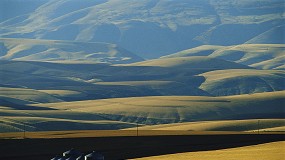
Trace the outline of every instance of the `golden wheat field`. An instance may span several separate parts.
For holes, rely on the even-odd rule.
[[[133,159],[134,160],[188,160],[186,159],[193,160],[191,159],[198,160],[284,160],[285,154],[285,141],[281,141],[277,142],[274,142],[263,144],[235,148],[218,150],[210,151],[203,151],[195,152],[181,153],[150,157]]]

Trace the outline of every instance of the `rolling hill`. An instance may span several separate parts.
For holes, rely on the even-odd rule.
[[[15,103],[18,104],[24,104],[39,103],[59,102],[63,101],[61,100],[56,98],[46,93],[35,90],[23,88],[14,88],[0,87],[0,94],[1,100],[4,100],[6,96],[6,101],[9,101],[9,97],[10,98],[11,98],[10,100],[15,99],[17,99],[23,102],[23,103],[18,102],[18,103],[15,101]],[[14,101],[11,101],[9,102],[13,103]],[[2,104],[3,106],[3,103]]]
[[[220,50],[217,51],[210,55],[212,57],[228,60],[258,68],[259,69],[273,69],[278,68],[278,67],[283,65],[285,61],[284,60],[284,51],[285,45],[283,44],[243,44],[245,45],[240,45],[234,46]],[[257,67],[259,63],[263,63],[266,62],[264,66],[263,65],[259,65],[259,67]]]
[[[0,112],[0,132],[21,132],[25,131],[30,132],[47,131],[78,130],[103,130],[120,129],[132,127],[136,127],[136,124],[129,123],[111,120],[101,116],[100,114],[78,112],[70,110],[58,110],[50,108],[40,107],[25,105],[17,105],[5,106],[6,104],[1,101]]]
[[[31,131],[73,130],[101,130],[134,128],[137,122],[141,127],[140,129],[176,130],[215,131],[251,131],[259,128],[265,130],[280,130],[284,125],[284,108],[284,91],[276,92],[261,93],[249,95],[244,95],[220,97],[192,96],[166,96],[121,98],[81,101],[50,103],[26,104],[21,106],[21,108],[15,108],[1,105],[0,110],[1,123],[0,132],[20,132],[24,130]],[[261,120],[258,127],[257,120]],[[166,125],[156,125],[154,124],[168,124]]]
[[[206,91],[212,95],[218,96],[229,95],[236,95],[249,93],[268,92],[272,92],[280,90],[285,90],[285,72],[276,70],[263,70],[241,69],[232,69],[228,70],[218,70],[204,73],[199,76],[205,77],[205,82],[201,83],[200,89]]]
[[[16,17],[10,18],[8,15],[0,24],[1,31],[0,37],[5,38],[18,38],[43,39],[94,42],[103,42],[116,44],[144,58],[155,58],[189,48],[205,44],[218,45],[233,45],[246,43],[284,43],[284,34],[280,34],[282,26],[284,23],[284,4],[283,0],[276,0],[272,1],[266,0],[231,0],[227,1],[217,0],[200,0],[202,1],[190,0],[173,1],[159,0],[123,1],[111,0],[84,1],[68,0],[59,1],[53,0],[47,0],[42,2],[26,3],[18,2],[18,6],[23,6],[23,12],[18,11],[18,16],[13,13]],[[14,8],[4,2],[5,8]],[[24,11],[29,6],[34,9],[28,9]]]
[[[182,57],[199,56],[208,56],[214,52],[215,51],[219,49],[221,49],[225,47],[226,46],[210,45],[203,45],[201,46],[197,46],[199,47],[192,48],[185,50],[179,51],[179,52],[164,56],[160,57],[163,58],[169,58]]]
[[[257,70],[241,64],[220,59],[202,56],[193,56],[189,57],[163,58],[128,64],[113,65],[101,63],[86,63],[78,61],[77,63],[64,63],[29,61],[0,61],[1,66],[0,71],[2,76],[0,80],[0,84],[5,88],[12,88],[11,91],[16,90],[30,89],[38,93],[38,96],[42,95],[46,95],[62,101],[74,101],[95,99],[128,97],[149,96],[169,96],[174,95],[183,96],[210,96],[246,94],[284,90],[284,71],[280,70]],[[21,98],[17,100],[26,100]]]
[[[285,61],[284,56],[284,52],[285,44],[240,44],[242,45],[226,46],[214,46],[208,45],[200,46],[195,48],[182,51],[166,56],[160,58],[169,58],[200,56],[204,56],[221,59],[234,62],[241,64],[247,65],[259,69],[284,69],[284,65]]]
[[[284,91],[276,92],[261,93],[249,95],[241,95],[225,97],[176,96],[139,97],[127,98],[111,99],[82,101],[74,102],[53,103],[45,104],[36,104],[32,106],[45,107],[62,110],[69,109],[73,111],[92,113],[96,113],[113,120],[117,120],[127,122],[136,122],[146,124],[157,124],[198,121],[213,120],[228,120],[245,119],[268,118],[284,118]]]
[[[101,43],[81,42],[61,41],[46,40],[24,39],[0,39],[0,44],[1,48],[0,53],[1,57],[0,58],[2,60],[32,61],[48,61],[66,63],[75,63],[78,61],[81,63],[110,63],[114,64],[121,63],[129,63],[133,62],[142,61],[142,58],[118,46],[113,44]]]
[[[282,26],[277,26],[253,38],[246,42],[246,43],[251,44],[261,44],[259,43],[266,44],[277,44],[281,42],[284,42],[284,35],[285,25],[280,25]],[[283,34],[283,36],[278,36],[278,34]]]
[[[284,82],[284,70],[257,70],[244,65],[209,57],[197,56],[193,57],[166,58],[121,65],[78,63],[59,63],[28,61],[1,61],[1,100],[0,115],[2,122],[0,128],[1,132],[23,131],[23,127],[30,131],[51,131],[59,127],[63,130],[117,129],[123,129],[135,127],[137,123],[145,125],[185,122],[194,122],[215,120],[220,121],[211,129],[211,123],[204,130],[233,129],[238,123],[253,130],[257,128],[250,128],[255,121],[246,119],[269,119],[266,127],[276,131],[284,126],[270,119],[284,118]],[[248,78],[264,79],[268,83],[261,83],[255,86],[249,83]],[[220,93],[227,95],[247,93],[254,93],[257,92],[265,92],[256,94],[219,97],[211,97],[211,95],[223,95]],[[265,90],[267,86],[271,86],[271,90]],[[247,90],[241,92],[242,88]],[[246,120],[240,122],[235,120]],[[228,122],[223,123],[226,119]]]
[[[194,56],[192,57],[187,57],[169,58],[157,59],[139,62],[130,64],[126,64],[125,66],[149,66],[160,67],[177,68],[181,69],[185,68],[192,69],[212,69],[217,70],[231,68],[251,68],[247,66],[234,63],[223,60],[208,57],[202,56]]]
[[[106,121],[108,120],[102,121],[89,121],[62,119],[49,118],[37,117],[2,117],[0,126],[1,130],[1,132],[22,132],[25,130],[30,132],[49,131],[75,130],[115,130],[129,127],[133,127],[136,125],[134,124],[121,122],[111,121]]]
[[[179,130],[184,131],[259,131],[257,130],[264,131],[284,131],[285,124],[285,120],[283,119],[247,119],[245,120],[233,120],[211,121],[204,121],[194,122],[174,123],[170,124],[152,125],[139,127],[139,130],[171,130],[175,131]],[[129,128],[131,129],[126,129],[129,130],[134,130],[137,128]]]

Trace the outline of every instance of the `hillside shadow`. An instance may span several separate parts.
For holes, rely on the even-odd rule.
[[[58,109],[44,107],[32,106],[25,104],[21,104],[13,103],[3,99],[0,99],[0,104],[3,106],[11,108],[9,109],[22,110],[56,110]]]
[[[85,153],[88,153],[94,150],[101,152],[105,157],[106,160],[128,159],[153,156],[187,152],[206,151],[215,150],[238,147],[260,144],[270,142],[285,140],[285,134],[232,134],[230,135],[208,135],[174,136],[150,136],[128,137],[107,137],[85,138],[73,138],[51,139],[24,139],[20,140],[12,139],[4,139],[0,140],[1,145],[0,148],[5,154],[1,154],[0,158],[8,160],[20,158],[23,160],[44,159],[51,158],[71,148],[75,148]]]

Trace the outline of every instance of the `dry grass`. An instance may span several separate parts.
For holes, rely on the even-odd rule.
[[[135,86],[149,86],[147,85],[154,86],[167,85],[174,82],[170,81],[121,81],[119,82],[96,82],[96,84],[103,85],[120,85]]]
[[[135,136],[164,136],[171,135],[175,136],[184,135],[232,135],[230,134],[237,135],[250,135],[248,134],[254,135],[258,133],[256,132],[241,132],[219,131],[190,131],[168,130],[139,130],[137,133],[137,130],[75,130],[77,131],[71,130],[73,131],[55,131],[33,132],[18,132],[4,133],[0,133],[0,138],[3,139],[21,139],[25,137],[26,138],[48,138],[46,139],[53,138],[73,138],[94,137],[114,137]],[[258,134],[280,134],[280,132],[261,132]]]
[[[122,52],[123,49],[115,45],[106,43],[86,42],[63,41],[61,40],[47,40],[33,39],[11,38],[1,38],[0,42],[4,44],[4,48],[8,51],[1,59],[8,59],[28,61],[49,61],[54,62],[58,61],[62,63],[92,63],[97,62],[97,63],[110,61],[115,62],[119,61],[122,63],[138,62],[137,61],[143,60],[143,59],[125,50]],[[138,60],[133,60],[133,58],[136,59]]]
[[[203,82],[199,88],[208,92],[216,96],[225,95],[229,93],[235,94],[239,94],[259,92],[266,92],[270,91],[283,90],[284,86],[280,85],[280,83],[284,83],[285,71],[279,70],[266,70],[244,69],[232,69],[228,70],[218,70],[204,73],[199,75],[205,77],[205,82]]]
[[[0,99],[4,99],[9,102],[18,104],[31,103],[41,103],[58,102],[62,102],[62,100],[56,98],[48,94],[47,93],[32,89],[22,88],[16,88],[0,87],[0,95],[2,98]],[[21,101],[23,102],[18,102]]]
[[[135,63],[131,64],[127,64],[126,66],[150,66],[167,67],[172,67],[185,65],[191,63],[195,63],[200,61],[204,59],[204,60],[207,58],[203,57],[186,57],[180,58],[182,57],[174,57],[176,58],[171,58],[157,59],[151,60],[140,62]]]
[[[284,60],[285,62],[284,52],[285,44],[240,44],[242,45],[224,46],[205,45],[190,49],[186,50],[173,54],[164,57],[162,58],[179,57],[204,56],[208,56],[210,57],[223,59],[249,65],[249,66],[254,67],[261,69],[284,69]]]
[[[244,69],[233,69],[231,70],[220,70],[208,72],[202,74],[199,76],[203,76],[206,78],[206,82],[205,83],[212,81],[220,81],[226,79],[237,77],[252,76],[264,76],[262,77],[269,76],[275,76],[280,75],[278,76],[285,75],[285,72],[280,70],[262,70]]]
[[[185,50],[169,55],[161,57],[162,58],[167,58],[178,57],[195,56],[207,56],[213,53],[214,51],[224,48],[224,46],[210,45],[204,45],[200,46],[193,48]]]
[[[212,151],[203,151],[195,152],[181,153],[173,154],[158,156],[142,158],[134,159],[137,160],[185,160],[187,159],[192,160],[190,159],[197,160],[208,160],[206,159],[213,160],[284,160],[285,155],[285,151],[284,147],[285,145],[285,141],[282,141],[278,142],[273,142],[269,143],[250,146],[241,147],[229,149],[216,150]]]
[[[175,124],[160,126],[155,129],[170,130],[190,130],[203,131],[207,130],[214,131],[244,131],[255,130],[258,128],[256,120],[233,121],[236,119],[255,119],[253,118],[248,118],[248,114],[254,116],[261,114],[266,116],[268,114],[274,120],[262,120],[260,128],[263,129],[284,126],[284,120],[277,120],[284,111],[283,101],[284,99],[284,91],[279,92],[263,93],[258,94],[218,97],[188,96],[167,96],[145,97],[116,98],[112,99],[93,100],[55,103],[35,104],[23,107],[29,107],[34,110],[22,110],[12,109],[8,107],[2,107],[0,111],[1,120],[0,128],[2,132],[14,132],[23,130],[24,125],[29,126],[28,131],[45,131],[68,130],[98,130],[123,129],[135,127],[137,122],[141,125],[168,124],[173,123]],[[229,117],[234,119],[231,121],[220,121],[229,119]],[[195,123],[181,123],[183,122],[197,122]],[[214,121],[212,122],[202,122],[204,121]],[[153,129],[148,127],[143,129]]]
[[[237,115],[250,114],[254,115],[259,114],[276,114],[276,112],[280,113],[284,112],[284,106],[280,103],[284,98],[284,91],[272,92],[248,95],[244,95],[220,97],[185,96],[167,96],[145,97],[117,98],[112,99],[94,100],[71,102],[39,104],[35,106],[48,107],[63,110],[70,110],[78,112],[84,112],[108,115],[111,115],[107,118],[115,118],[112,120],[117,120],[129,122],[135,122],[137,118],[144,118],[144,122],[147,124],[156,124],[193,121],[204,121],[210,118],[210,120],[222,120],[225,116],[230,117]]]
[[[151,66],[160,67],[177,68],[177,67],[181,68],[185,68],[202,69],[200,68],[207,69],[217,69],[236,68],[249,68],[249,67],[231,62],[204,56],[192,56],[188,57],[182,57],[166,58],[162,58],[150,60],[123,65],[121,66]]]
[[[79,130],[106,130],[126,128],[133,127],[137,125],[135,124],[125,122],[117,121],[99,120],[101,119],[93,120],[82,120],[76,119],[76,117],[75,116],[73,120],[71,119],[65,118],[67,119],[57,118],[35,117],[13,117],[11,116],[7,117],[1,117],[0,122],[0,126],[1,132],[23,132],[24,130],[29,131],[35,132],[38,131],[58,131]]]
[[[82,93],[77,91],[67,90],[40,90],[38,91],[42,92],[52,95],[61,97],[61,96],[76,97],[81,97],[86,96],[86,95]]]
[[[270,131],[275,132],[276,131],[281,132],[285,132],[285,126],[282,126],[278,127],[274,127],[261,129],[261,131]],[[255,132],[258,130],[253,130]]]
[[[261,120],[257,119],[252,119],[248,120],[234,120],[212,121],[207,121],[191,122],[177,123],[169,124],[157,125],[143,126],[138,128],[141,130],[174,130],[179,131],[177,130],[186,131],[257,131],[258,128],[263,131],[284,131],[285,123],[285,119],[265,119]],[[132,128],[130,129],[134,129],[136,128]]]

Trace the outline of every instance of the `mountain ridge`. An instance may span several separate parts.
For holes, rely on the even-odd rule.
[[[201,1],[188,0],[176,1],[156,0],[126,1],[106,0],[90,2],[91,1],[81,1],[67,0],[57,1],[51,0],[36,9],[35,11],[23,16],[0,23],[1,32],[0,37],[5,38],[23,38],[40,39],[63,40],[94,42],[104,42],[117,44],[138,55],[144,58],[155,58],[189,48],[196,47],[203,44],[218,45],[235,45],[245,43],[266,43],[270,42],[279,43],[285,43],[280,30],[267,32],[277,27],[284,24],[284,11],[282,7],[285,3],[281,0],[268,1],[268,0],[240,1],[236,0],[224,1],[217,0]],[[116,8],[110,12],[109,8]]]

